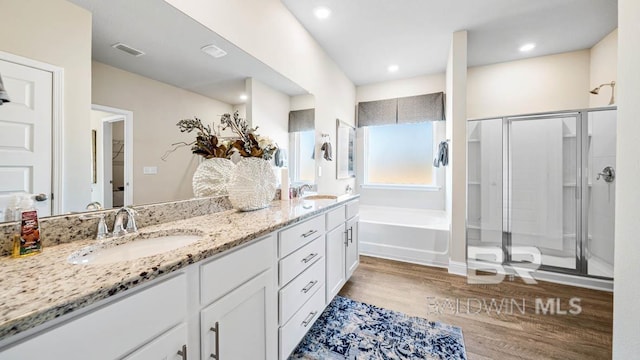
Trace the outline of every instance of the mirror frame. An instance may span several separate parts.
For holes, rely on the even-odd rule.
[[[336,119],[336,179],[349,179],[357,177],[355,168],[356,160],[356,155],[355,151],[356,143],[356,134],[355,127],[339,119]],[[348,136],[341,135],[341,129],[346,129]],[[347,148],[346,152],[340,150]]]

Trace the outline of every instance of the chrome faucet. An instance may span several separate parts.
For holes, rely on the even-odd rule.
[[[312,186],[309,184],[302,184],[304,185],[300,185],[297,189],[297,193],[298,197],[303,197],[305,189],[306,190],[312,190]]]
[[[131,208],[126,206],[121,208],[116,212],[114,224],[113,229],[113,236],[120,236],[124,235],[128,233],[133,233],[137,232],[137,228],[134,217],[135,211]],[[124,217],[125,213],[127,215],[127,219],[126,228],[124,226]]]

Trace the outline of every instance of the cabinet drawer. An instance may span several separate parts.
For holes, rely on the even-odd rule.
[[[333,229],[338,226],[346,220],[345,214],[346,216],[345,206],[340,207],[335,209],[331,211],[326,214],[326,230],[329,231]]]
[[[308,244],[297,250],[283,259],[279,263],[279,286],[283,286],[300,274],[303,271],[320,259],[324,258],[325,251],[324,236],[320,236]]]
[[[243,283],[271,267],[275,259],[273,237],[270,236],[232,253],[213,260],[200,266],[201,282],[201,304],[205,305],[210,303],[221,297]]]
[[[279,257],[284,257],[316,238],[324,233],[325,227],[325,215],[321,215],[296,225],[279,233]]]
[[[356,200],[350,202],[346,204],[346,219],[350,219],[355,216],[358,215],[359,211],[359,202],[360,201]]]
[[[280,324],[286,323],[291,317],[318,289],[323,287],[325,282],[325,265],[324,258],[322,258],[292,281],[286,286],[279,291],[279,308],[280,306],[279,316]]]
[[[290,321],[280,328],[280,360],[286,360],[297,345],[321,314],[324,308],[324,290],[321,289],[316,292],[308,302],[304,304],[298,312],[292,317]]]
[[[46,330],[40,335],[30,337],[25,341],[0,353],[0,359],[86,359],[105,360],[118,359],[143,345],[187,318],[187,282],[185,274],[181,274],[149,287],[99,309],[74,319],[55,328]]]

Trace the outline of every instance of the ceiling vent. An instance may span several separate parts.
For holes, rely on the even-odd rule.
[[[219,58],[224,56],[227,55],[227,52],[212,44],[208,45],[201,48],[202,51],[215,58]]]
[[[146,54],[145,53],[130,46],[122,43],[117,43],[111,46],[114,48],[120,50],[136,57],[137,57],[141,56]]]

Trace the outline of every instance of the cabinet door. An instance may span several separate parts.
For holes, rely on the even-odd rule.
[[[125,360],[183,360],[188,358],[186,346],[187,342],[187,326],[183,323],[163,334],[144,346],[137,350],[132,354],[125,358]]]
[[[344,224],[326,234],[326,303],[330,302],[339,291],[346,281],[345,274],[345,243],[346,237],[345,226]]]
[[[275,280],[272,270],[268,270],[242,285],[201,311],[201,329],[202,359],[235,359],[270,360],[277,358],[277,311],[275,289],[274,284]]]
[[[345,281],[349,279],[359,264],[359,255],[358,232],[359,217],[355,217],[347,221],[346,230],[347,235],[346,244],[346,253],[345,260],[346,264],[345,266],[346,272]]]

